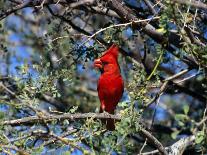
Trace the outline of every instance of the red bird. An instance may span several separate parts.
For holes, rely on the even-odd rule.
[[[101,75],[98,81],[97,89],[99,98],[101,103],[100,110],[100,112],[107,112],[111,114],[114,114],[114,109],[115,111],[116,106],[121,98],[124,90],[124,83],[122,77],[120,73],[120,68],[118,62],[118,56],[119,50],[117,46],[113,44],[100,58],[95,60],[94,63],[94,67],[98,68],[101,71]],[[106,123],[106,128],[109,130],[113,130],[115,129],[114,120],[112,119],[108,119],[104,122]]]

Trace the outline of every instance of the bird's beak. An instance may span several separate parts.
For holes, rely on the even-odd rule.
[[[103,67],[102,63],[100,59],[96,59],[94,62],[94,67],[99,69],[103,69]]]

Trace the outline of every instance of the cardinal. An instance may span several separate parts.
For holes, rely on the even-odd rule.
[[[98,81],[97,88],[99,99],[101,104],[100,107],[100,112],[107,112],[111,114],[114,114],[114,112],[118,103],[122,96],[124,89],[124,83],[120,72],[120,68],[118,63],[118,59],[119,49],[117,45],[113,44],[102,56],[94,61],[94,67],[99,69],[101,73],[101,76],[100,76]],[[115,128],[115,120],[111,119],[107,119],[103,122],[106,124],[106,128],[109,130],[114,130]]]

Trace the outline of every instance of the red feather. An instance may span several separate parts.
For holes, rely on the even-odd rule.
[[[118,62],[118,55],[119,51],[117,46],[116,45],[112,45],[105,53],[104,55],[94,61],[94,66],[100,69],[102,73],[99,79],[98,84],[97,91],[98,89],[98,94],[101,104],[100,108],[100,112],[106,111],[107,112],[111,114],[113,114],[116,107],[118,103],[122,96],[124,88],[124,83],[122,77],[120,73],[120,68]],[[108,119],[104,122],[106,122],[106,126],[108,130],[114,130],[115,128],[114,124],[114,120],[110,119]]]

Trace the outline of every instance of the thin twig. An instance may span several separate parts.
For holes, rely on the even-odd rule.
[[[35,6],[38,8],[43,9],[43,7],[45,3],[46,0],[42,0],[41,4],[39,6]]]
[[[14,96],[16,94],[14,92],[9,89],[1,82],[0,83],[0,87],[1,87],[7,91],[9,93]]]
[[[60,137],[64,138],[65,137],[72,134],[73,133],[77,132],[77,129],[73,129],[73,130],[68,131],[60,135]],[[44,146],[48,145],[52,143],[54,143],[58,140],[55,138],[54,139],[50,139],[49,141],[44,142],[43,146],[44,144]]]
[[[170,81],[171,81],[183,75],[189,71],[190,70],[186,69],[182,71],[178,73],[177,73],[172,76],[165,79],[163,84],[161,86],[159,91],[156,95],[150,102],[145,105],[145,107],[148,107],[158,99],[163,93],[166,89],[169,82]]]
[[[107,30],[108,29],[114,28],[117,27],[124,27],[122,26],[126,27],[126,26],[134,24],[143,22],[150,21],[154,19],[158,19],[161,17],[153,17],[153,18],[141,20],[133,21],[126,23],[112,25],[104,28],[102,28],[93,34],[85,41],[81,44],[78,46],[81,47],[82,46],[89,41],[94,37],[100,33]]]
[[[174,75],[169,77],[164,80],[165,81],[170,81],[175,79],[183,75],[189,71],[189,69],[184,69],[186,70],[181,71],[178,73],[174,74]]]
[[[160,142],[150,133],[144,129],[141,129],[141,134],[142,132],[143,136],[147,138],[149,142],[153,144],[159,151],[162,155],[168,155],[167,151],[165,149],[161,143],[162,142]]]
[[[191,0],[192,1],[186,0],[171,0],[171,1],[181,4],[189,5],[193,7],[202,9],[207,10],[207,5],[206,4],[199,1]]]
[[[0,16],[0,21],[8,16],[13,13],[24,8],[29,6],[31,2],[30,0],[27,1],[12,8],[7,10],[1,15]]]
[[[57,37],[51,40],[51,42],[53,42],[60,39],[68,38],[72,36],[81,36],[90,37],[90,36],[83,34],[73,34],[71,35],[72,34],[68,35]]]
[[[142,154],[143,149],[144,149],[147,144],[147,138],[145,138],[144,144],[142,146],[139,152],[139,154]],[[159,152],[159,151],[158,150],[158,152]]]
[[[149,0],[144,0],[145,3],[149,8],[151,12],[151,13],[156,14],[156,9],[155,11],[154,7]]]
[[[194,74],[179,81],[174,82],[177,84],[178,84],[190,79],[198,75],[200,73],[195,73],[197,74]]]

